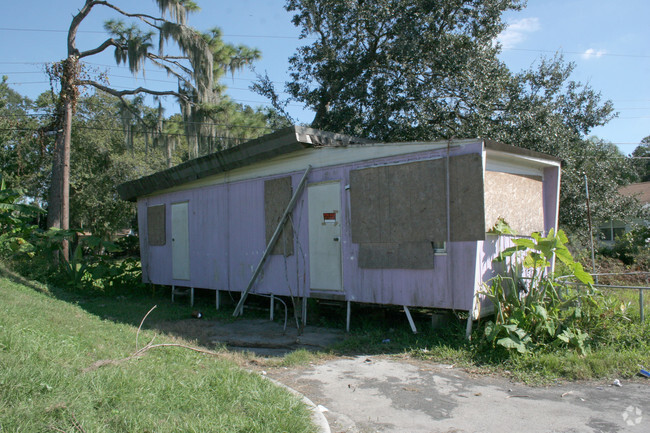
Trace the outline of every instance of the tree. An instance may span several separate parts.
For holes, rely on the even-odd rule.
[[[363,136],[380,140],[414,139],[456,135],[464,117],[470,116],[480,100],[492,101],[491,95],[494,79],[498,84],[507,71],[496,58],[498,48],[492,42],[505,26],[501,19],[502,11],[521,8],[520,0],[447,0],[443,1],[415,0],[342,1],[332,0],[288,0],[285,8],[294,12],[293,23],[302,28],[301,37],[316,37],[312,44],[300,47],[295,55],[290,58],[291,81],[286,88],[292,98],[304,103],[316,113],[312,123],[313,127]]]
[[[475,126],[468,128],[467,136],[483,136],[562,158],[563,164],[560,210],[560,225],[573,234],[584,237],[587,232],[587,221],[586,198],[584,175],[588,176],[593,221],[602,221],[616,217],[624,220],[638,211],[632,202],[618,193],[618,188],[628,183],[633,174],[630,163],[615,145],[594,137],[587,138],[592,128],[604,124],[613,117],[613,107],[611,101],[601,101],[601,95],[588,86],[571,80],[571,75],[575,67],[574,63],[566,63],[560,55],[550,59],[541,58],[537,66],[511,75],[504,88],[504,95],[501,99],[502,109],[493,112],[485,111],[484,121],[473,122]]]
[[[636,147],[632,153],[632,155],[635,159],[634,163],[635,171],[637,175],[640,182],[650,182],[650,135],[641,140],[640,145]]]
[[[50,128],[59,132],[56,141],[49,198],[48,226],[69,229],[70,152],[73,118],[79,97],[80,86],[89,86],[124,100],[129,96],[144,94],[159,96],[175,96],[185,107],[194,104],[209,106],[217,101],[214,82],[214,53],[216,34],[211,38],[187,26],[186,21],[189,13],[198,10],[198,6],[191,0],[154,0],[162,16],[126,12],[107,0],[85,0],[84,5],[73,18],[68,32],[66,60],[52,66],[49,73],[60,82],[60,89],[55,118]],[[157,91],[141,87],[127,90],[117,90],[98,80],[91,79],[85,71],[82,62],[87,58],[102,52],[110,48],[114,49],[116,63],[126,63],[133,74],[137,74],[148,64],[161,68],[178,80],[179,90]],[[80,25],[96,6],[111,9],[118,17],[136,20],[148,30],[144,31],[135,24],[126,25],[122,20],[108,20],[104,27],[111,36],[97,47],[81,51],[77,46],[77,33]],[[242,63],[255,57],[249,53],[242,56]],[[64,259],[68,256],[67,245],[63,245]],[[172,44],[171,52],[167,45],[168,41]]]
[[[6,76],[0,82],[0,173],[9,188],[20,188],[34,194],[28,195],[32,200],[43,196],[39,190],[46,175],[49,159],[38,138],[34,136],[34,132],[37,128],[38,124],[34,117],[30,116],[31,112],[34,108],[34,102],[24,97],[9,87],[6,82]]]
[[[613,118],[613,106],[589,86],[570,80],[575,64],[565,62],[561,56],[540,59],[536,66],[514,74],[497,58],[500,48],[494,41],[505,26],[501,18],[503,12],[522,8],[524,2],[512,0],[381,0],[371,2],[360,0],[288,0],[284,8],[295,13],[293,23],[301,29],[301,36],[315,38],[311,44],[300,47],[290,61],[292,80],[286,87],[291,99],[304,103],[315,111],[313,127],[385,141],[396,141],[486,137],[560,157],[564,160],[560,223],[573,233],[586,227],[586,212],[584,208],[584,170],[594,183],[594,190],[609,191],[597,196],[604,201],[594,205],[604,213],[625,209],[615,190],[621,183],[617,168],[629,173],[621,155],[605,142],[586,140],[590,131]],[[262,78],[255,88],[270,99],[279,111],[289,101],[281,101],[269,80]],[[597,160],[598,164],[585,163],[582,159]]]

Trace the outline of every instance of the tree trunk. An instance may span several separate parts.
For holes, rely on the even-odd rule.
[[[71,132],[72,126],[73,108],[76,101],[77,90],[74,82],[76,75],[76,59],[72,59],[72,64],[66,66],[70,70],[63,72],[61,94],[63,107],[62,108],[63,121],[61,122],[62,130],[57,137],[52,168],[52,176],[49,194],[48,207],[48,228],[54,227],[64,230],[69,230],[69,205],[70,171]],[[68,241],[64,240],[62,244],[62,257],[64,261],[69,261],[69,248]]]

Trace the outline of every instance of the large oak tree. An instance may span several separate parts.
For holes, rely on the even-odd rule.
[[[565,160],[560,220],[563,227],[576,231],[586,227],[586,213],[583,171],[587,171],[595,189],[602,191],[603,202],[595,206],[598,217],[610,217],[625,211],[626,207],[617,202],[616,188],[626,178],[617,174],[630,169],[615,148],[598,140],[588,140],[589,131],[613,118],[613,106],[590,87],[570,80],[574,65],[565,62],[561,56],[540,60],[534,68],[514,73],[498,58],[500,47],[496,40],[505,27],[502,17],[503,12],[521,9],[526,2],[517,0],[287,0],[285,8],[294,13],[293,23],[301,29],[301,36],[311,43],[300,47],[290,59],[291,81],[285,85],[291,99],[304,104],[315,112],[313,127],[384,141],[426,140],[485,137],[558,156]],[[257,86],[258,91],[269,98],[280,110],[288,101],[280,101],[269,79],[264,78]]]

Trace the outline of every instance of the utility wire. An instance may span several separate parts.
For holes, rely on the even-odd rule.
[[[82,125],[75,125],[76,129],[96,130],[114,132],[124,132],[124,129],[112,128],[105,128]],[[650,160],[650,157],[645,157],[627,156],[624,155],[620,156],[608,156],[608,159],[629,159]],[[0,128],[0,131],[10,131],[33,132],[39,129],[37,128],[32,129],[28,128],[17,128],[14,127],[10,128]],[[227,139],[251,140],[251,137],[246,137],[210,136],[200,135],[198,136]],[[183,133],[170,133],[162,132],[158,135],[175,136],[186,137],[187,135]],[[278,128],[268,127],[241,127],[245,129],[266,129],[272,131],[276,131]],[[610,144],[623,145],[641,145],[641,143],[618,143],[614,142]],[[602,159],[602,155],[588,156],[589,155],[583,157],[585,158]],[[134,130],[132,133],[139,134],[144,134],[145,131]],[[234,126],[238,128],[242,126]]]
[[[198,125],[217,126],[221,126],[229,128],[252,129],[274,129],[268,126],[259,126],[241,125],[225,123],[197,122],[182,122],[183,124]],[[26,113],[24,116],[30,117],[50,117],[52,114],[44,113]],[[19,119],[23,116],[17,115],[16,116],[10,115],[0,115],[0,118],[11,119]],[[123,120],[119,117],[111,116],[106,116],[102,119],[109,119],[117,121]],[[98,122],[100,123],[104,120],[100,119],[87,119],[86,122]],[[169,120],[165,119],[162,123],[169,123]]]
[[[286,35],[266,35],[244,34],[223,34],[222,37],[245,38],[283,39],[306,40],[317,40],[317,38],[311,37],[305,37]],[[587,53],[579,51],[566,51],[561,49],[555,50],[542,49],[524,48],[503,48],[502,46],[501,51],[519,51],[528,52],[551,53],[557,53],[577,55],[587,55]],[[49,29],[21,28],[12,28],[0,27],[0,31],[38,32],[67,33],[69,30]],[[597,54],[600,56],[623,57],[636,58],[650,58],[650,55],[621,53],[612,53],[605,52]],[[108,34],[104,31],[78,30],[77,33]]]
[[[256,137],[245,137],[223,136],[212,136],[202,135],[198,134],[199,137],[211,138],[229,140],[252,140]],[[107,128],[84,126],[77,126],[74,128],[80,129],[101,131],[114,132],[124,132],[124,130],[115,128]],[[0,131],[29,132],[36,132],[38,128],[33,129],[27,128],[0,128]],[[187,135],[183,133],[177,133],[161,132],[156,135],[162,136],[179,137],[187,137]],[[144,131],[132,131],[133,134],[144,134]],[[268,129],[272,131],[276,130],[272,128]]]

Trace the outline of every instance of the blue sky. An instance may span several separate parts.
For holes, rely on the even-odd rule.
[[[542,56],[552,56],[558,51],[568,60],[576,63],[573,79],[590,85],[612,101],[619,116],[603,127],[594,130],[592,134],[617,144],[624,153],[629,154],[643,137],[650,135],[650,39],[647,20],[650,15],[650,2],[645,0],[530,0],[524,11],[508,13],[505,17],[510,26],[499,38],[504,48],[501,58],[514,71],[534,66]],[[7,75],[12,87],[21,94],[34,98],[49,87],[43,68],[44,63],[62,59],[66,52],[66,34],[71,18],[83,4],[83,0],[25,0],[6,4],[0,17],[0,76]],[[226,41],[258,48],[264,57],[254,65],[258,72],[267,72],[280,89],[288,78],[288,59],[299,45],[298,30],[291,23],[291,15],[283,9],[284,0],[197,1],[203,10],[191,16],[189,24],[201,31],[220,26]],[[92,48],[106,39],[101,27],[104,20],[115,15],[107,13],[106,8],[97,7],[80,28],[77,45],[82,49]],[[267,104],[263,98],[246,90],[256,75],[247,69],[224,81],[233,99],[254,106]],[[93,66],[109,74],[111,85],[117,88],[129,88],[134,84],[127,68],[115,66],[111,51],[90,60]],[[176,83],[164,73],[150,68],[144,78],[140,75],[136,84],[157,89],[173,89]],[[115,0],[115,4],[129,11],[155,13],[154,2],[147,0]],[[291,113],[300,122],[310,122],[313,115],[294,102],[289,108]]]

